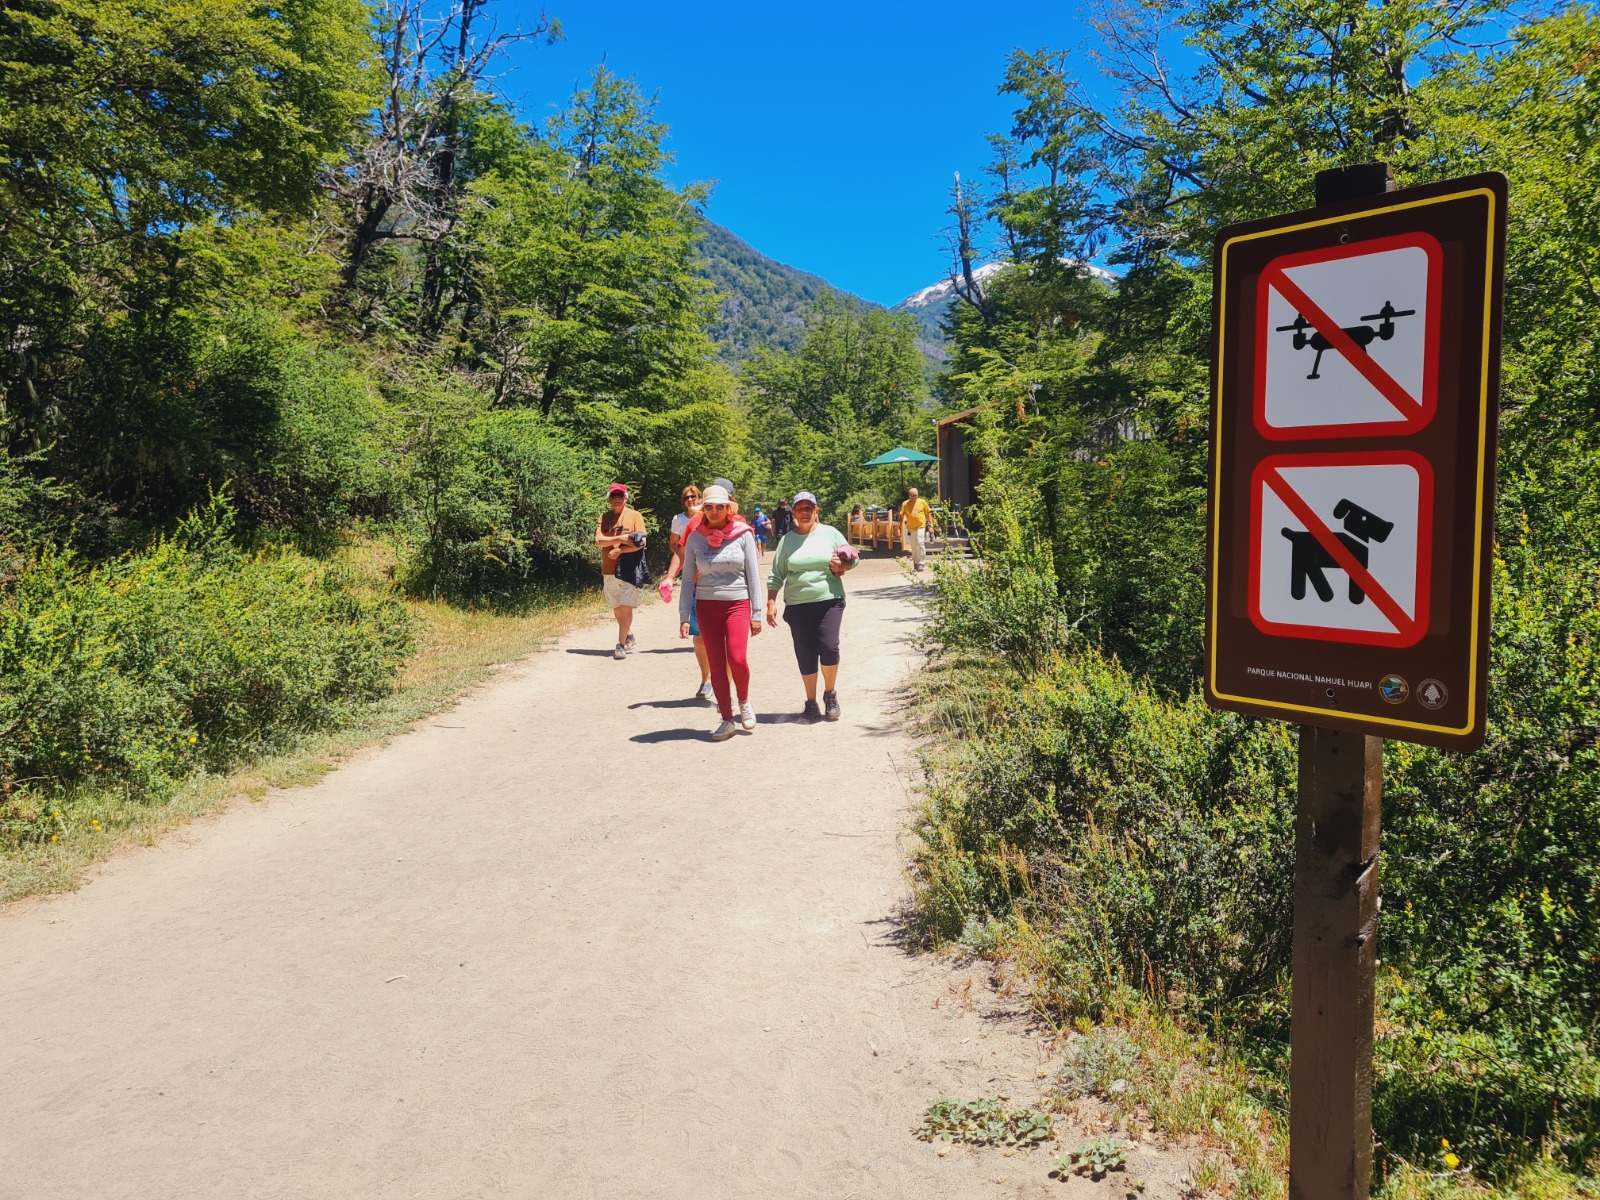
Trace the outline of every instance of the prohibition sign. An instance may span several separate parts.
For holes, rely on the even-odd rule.
[[[1281,256],[1268,263],[1258,282],[1254,416],[1260,434],[1273,440],[1412,434],[1427,425],[1436,411],[1443,252],[1433,235],[1418,231]]]
[[[1397,191],[1358,196],[1225,228],[1217,235],[1204,695],[1211,706],[1322,727],[1467,750],[1482,743],[1486,724],[1500,310],[1503,297],[1506,181],[1490,173]]]
[[[1414,646],[1428,630],[1434,479],[1429,461],[1413,452],[1277,455],[1262,460],[1252,479],[1250,578],[1250,620],[1268,636],[1390,647]]]

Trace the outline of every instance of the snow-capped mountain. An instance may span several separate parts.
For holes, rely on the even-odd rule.
[[[917,322],[920,345],[926,354],[941,363],[948,357],[942,323],[950,302],[956,293],[951,277],[942,280],[911,294],[892,307],[890,311],[909,314]],[[980,285],[1011,264],[997,261],[984,264],[974,269],[974,274]],[[1115,274],[1092,264],[1084,264],[1089,276],[1114,284],[1118,278]]]
[[[911,294],[894,306],[892,311],[906,311],[941,306],[955,295],[955,286],[950,277]],[[980,284],[1011,265],[1003,262],[991,262],[975,268],[974,275]],[[1090,276],[1113,284],[1119,278],[1114,273],[1092,264],[1083,264]]]

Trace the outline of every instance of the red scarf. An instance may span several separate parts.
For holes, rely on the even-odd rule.
[[[725,544],[751,531],[751,527],[739,514],[733,513],[725,525],[719,529],[714,528],[705,522],[703,516],[697,515],[689,522],[684,535],[685,539],[697,529],[704,534],[713,550],[718,550]]]

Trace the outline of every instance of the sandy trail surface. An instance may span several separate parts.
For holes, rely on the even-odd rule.
[[[839,724],[798,724],[799,686],[784,626],[752,644],[759,729],[722,745],[708,742],[714,711],[690,699],[698,678],[667,605],[640,612],[638,654],[612,662],[610,625],[591,627],[510,668],[456,706],[309,787],[276,793],[110,862],[79,892],[21,904],[0,915],[0,1195],[9,1200],[148,1198],[833,1197],[1076,1196],[1081,1185],[1048,1182],[1052,1156],[957,1148],[942,1155],[909,1132],[938,1095],[1038,1097],[1054,1061],[1041,1037],[991,999],[975,1004],[958,969],[902,950],[894,914],[907,896],[902,854],[916,758],[897,716],[897,691],[914,663],[915,589],[890,562],[868,562],[850,579]]]

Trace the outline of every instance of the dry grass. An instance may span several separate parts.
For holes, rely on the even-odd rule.
[[[1149,1007],[1137,1005],[1095,1026],[1084,1020],[1067,1037],[1055,1104],[1089,1127],[1101,1126],[1188,1150],[1194,1155],[1188,1181],[1196,1194],[1239,1200],[1278,1200],[1286,1195],[1287,1123],[1264,1081],[1235,1055]]]
[[[532,654],[572,629],[606,614],[598,587],[562,588],[529,592],[519,597],[514,609],[467,609],[436,601],[408,601],[418,620],[417,651],[404,669],[394,691],[339,729],[307,736],[287,750],[253,761],[226,775],[192,777],[169,798],[159,802],[115,788],[80,789],[60,799],[59,841],[0,851],[0,903],[76,888],[88,867],[130,846],[153,846],[164,834],[194,819],[219,812],[240,801],[260,801],[270,790],[313,783],[355,752],[407,730],[414,723],[447,707],[502,666]],[[363,541],[339,550],[338,559],[358,573],[364,587],[384,591],[391,587],[393,551],[380,541]]]

